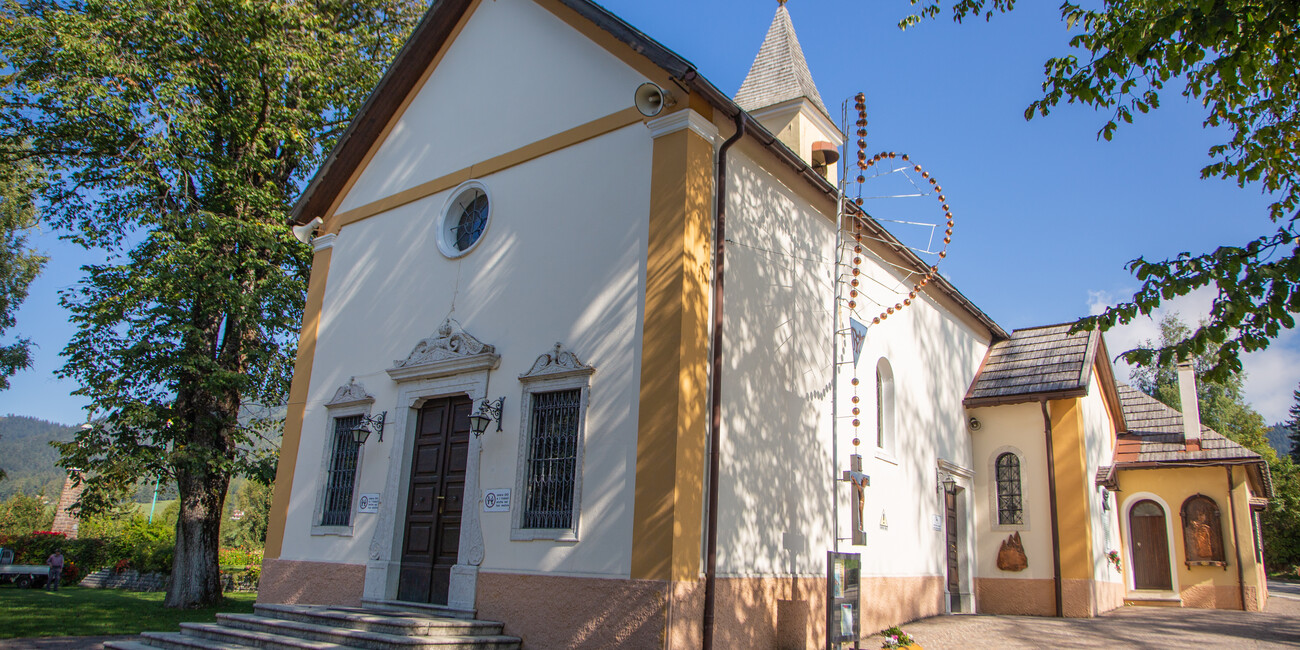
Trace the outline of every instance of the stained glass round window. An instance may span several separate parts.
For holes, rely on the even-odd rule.
[[[490,202],[484,187],[479,183],[471,181],[457,189],[444,209],[439,230],[438,244],[442,252],[449,257],[458,257],[467,253],[477,244],[487,228],[490,216]]]

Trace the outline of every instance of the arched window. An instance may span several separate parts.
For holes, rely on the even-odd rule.
[[[876,420],[877,436],[877,448],[886,451],[892,451],[894,444],[894,379],[891,367],[887,359],[881,358],[878,362],[876,372],[876,398],[877,416]]]
[[[1221,528],[1221,515],[1216,502],[1208,496],[1198,494],[1188,498],[1183,504],[1181,511],[1186,561],[1190,564],[1225,564],[1225,559]]]
[[[1023,510],[1020,460],[1014,453],[1009,452],[999,455],[995,463],[997,491],[998,521],[999,525],[1014,525],[1023,523]]]

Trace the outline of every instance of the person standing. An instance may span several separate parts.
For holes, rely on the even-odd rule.
[[[64,565],[64,558],[60,549],[56,549],[47,559],[47,564],[49,567],[49,576],[47,580],[46,588],[54,591],[58,590]]]

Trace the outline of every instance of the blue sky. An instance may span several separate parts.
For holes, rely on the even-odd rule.
[[[866,93],[870,124],[869,149],[908,152],[939,176],[960,223],[941,272],[1006,329],[1069,321],[1130,294],[1138,286],[1123,264],[1139,256],[1162,259],[1184,251],[1201,252],[1225,243],[1238,244],[1272,229],[1259,188],[1239,189],[1231,182],[1198,178],[1209,148],[1224,136],[1201,128],[1202,110],[1172,88],[1162,95],[1162,108],[1120,129],[1112,142],[1098,141],[1095,133],[1109,117],[1080,106],[1061,106],[1048,117],[1025,121],[1023,111],[1039,95],[1044,61],[1067,52],[1068,35],[1053,3],[1019,3],[1013,13],[959,25],[944,17],[901,32],[896,25],[910,8],[906,0],[793,0],[787,5],[820,94],[837,121],[842,102],[859,91]],[[776,2],[684,0],[605,0],[604,6],[690,61],[723,92],[738,90],[777,8]],[[57,304],[57,291],[77,282],[79,266],[97,257],[43,234],[38,245],[52,256],[47,272],[34,284],[13,331],[37,341],[36,367],[12,378],[13,388],[0,394],[0,411],[72,423],[83,420],[80,401],[66,394],[75,387],[52,378],[72,329]],[[1289,332],[1270,349],[1247,358],[1247,396],[1270,422],[1283,419],[1300,376],[1300,342]],[[1143,323],[1106,335],[1113,354],[1155,335],[1154,323]],[[1211,295],[1203,292],[1172,305],[1189,321],[1207,310]]]

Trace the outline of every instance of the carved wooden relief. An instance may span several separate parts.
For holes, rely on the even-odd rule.
[[[1028,567],[1028,563],[1019,532],[1015,532],[1002,542],[997,557],[997,567],[1002,570],[1016,572],[1022,571]]]

